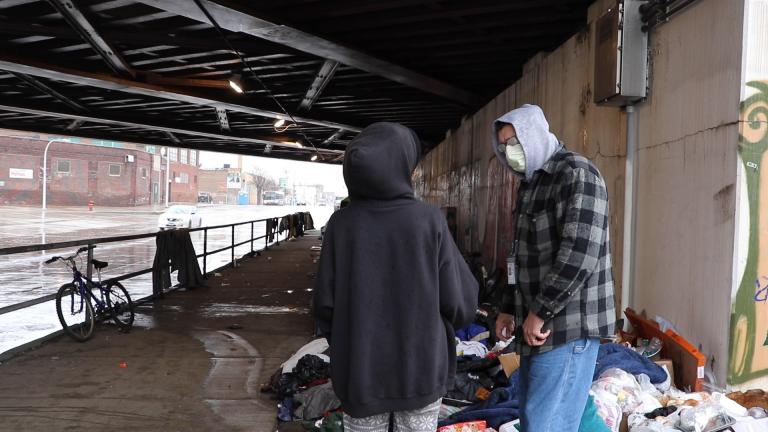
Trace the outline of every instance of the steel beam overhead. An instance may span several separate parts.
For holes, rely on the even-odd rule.
[[[79,112],[85,113],[89,111],[86,107],[65,96],[40,80],[34,77],[20,73],[13,73],[14,76],[43,93],[48,95],[64,103],[73,109]]]
[[[102,37],[75,3],[73,0],[48,0],[51,5],[61,14],[70,25],[102,58],[115,73],[122,76],[135,76],[133,69],[129,63],[123,59],[119,52],[107,41]]]
[[[474,94],[449,84],[406,68],[288,26],[276,24],[243,11],[208,0],[200,0],[221,27],[230,31],[244,33],[307,53],[338,62],[441,97],[468,106],[476,106],[480,102]],[[204,13],[192,0],[137,0],[140,2],[159,9],[202,22],[210,23]]]
[[[326,60],[321,67],[302,100],[299,106],[299,110],[309,111],[333,77],[338,67],[339,63],[332,60]]]
[[[207,94],[202,94],[173,87],[169,88],[157,85],[101,74],[74,70],[28,60],[19,59],[12,55],[0,52],[0,69],[8,71],[90,86],[104,89],[113,90],[156,98],[160,98],[205,106],[220,107],[226,110],[245,113],[274,119],[286,117],[283,113],[242,104],[234,98],[226,100],[222,98],[217,99]],[[338,129],[343,129],[355,132],[359,132],[362,128],[335,122],[292,116],[297,122]]]

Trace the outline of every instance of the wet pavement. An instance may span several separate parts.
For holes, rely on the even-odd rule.
[[[48,431],[93,430],[97,429],[157,431],[208,431],[213,430],[276,431],[276,402],[258,388],[292,354],[311,339],[312,325],[308,310],[320,239],[310,235],[295,241],[284,242],[264,254],[243,260],[238,268],[225,270],[210,279],[208,288],[176,292],[138,308],[134,329],[129,333],[120,333],[114,325],[98,325],[94,339],[79,344],[64,336],[60,336],[36,349],[16,356],[0,365],[0,430]]]
[[[148,233],[157,231],[157,219],[165,207],[97,208],[91,212],[81,208],[49,208],[43,217],[39,208],[0,206],[0,247],[6,247],[103,237]],[[44,261],[53,255],[71,255],[77,248],[70,248],[63,250],[49,250],[31,253],[0,256],[0,308],[54,293],[64,283],[71,281],[71,273],[60,263],[45,266]],[[60,329],[53,301],[21,310],[0,315],[0,360],[4,353],[22,344],[45,337]],[[103,279],[151,268],[156,244],[153,238],[123,242],[99,244],[93,253],[96,258],[110,263],[102,273]],[[330,207],[224,206],[202,206],[198,209],[205,227],[280,216],[298,211],[310,211],[318,228],[326,222],[332,211]],[[122,282],[134,300],[151,295],[151,273]],[[208,231],[208,250],[214,250],[232,244],[231,227]],[[214,269],[231,262],[231,252],[227,250],[207,257],[207,271]],[[249,239],[251,234],[250,224],[235,228],[235,243]],[[191,235],[197,254],[203,252],[203,232],[195,232]],[[235,248],[235,256],[240,257],[250,252],[250,244]],[[265,230],[264,222],[254,224],[254,236],[262,236]],[[264,239],[254,243],[254,249],[264,247]]]

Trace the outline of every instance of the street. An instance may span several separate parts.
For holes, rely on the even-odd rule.
[[[165,208],[98,208],[91,212],[84,208],[49,208],[43,217],[39,208],[23,207],[1,207],[0,212],[0,247],[6,247],[84,239],[157,232],[157,219]],[[0,256],[0,308],[54,293],[62,284],[71,281],[71,272],[60,262],[45,266],[44,261],[54,255],[70,256],[78,249],[74,247],[63,250],[47,250],[38,252]],[[53,301],[0,315],[0,353],[19,345],[46,335],[60,328]],[[246,206],[200,206],[199,210],[203,226],[214,226],[281,216],[300,211],[311,211],[317,229],[326,223],[332,211],[332,207]],[[154,258],[155,238],[147,238],[133,241],[99,244],[93,253],[95,258],[110,263],[102,273],[103,280],[151,267]],[[151,273],[122,282],[134,300],[151,294]],[[208,250],[220,249],[232,243],[232,230],[228,227],[208,231]],[[207,257],[208,271],[230,262],[232,253],[228,250]],[[250,223],[235,228],[235,243],[249,240],[251,232]],[[197,254],[203,253],[203,231],[190,233]],[[235,258],[250,252],[250,243],[235,249]],[[264,235],[265,223],[255,223],[254,236]],[[254,248],[259,249],[264,246],[264,239],[254,242]]]

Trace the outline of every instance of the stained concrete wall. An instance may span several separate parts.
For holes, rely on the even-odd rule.
[[[729,310],[733,256],[739,102],[741,76],[744,0],[701,0],[651,33],[651,95],[645,103],[638,105],[639,129],[637,163],[635,266],[631,304],[638,310],[646,310],[651,318],[658,314],[669,320],[681,334],[708,355],[708,370],[714,373],[719,385],[724,385],[727,370]]]
[[[589,26],[551,53],[537,56],[526,64],[522,78],[465,121],[444,141],[426,156],[415,173],[414,182],[418,196],[441,207],[457,207],[458,216],[459,246],[466,251],[482,251],[489,266],[502,266],[512,242],[513,208],[516,196],[517,180],[499,164],[492,151],[490,138],[492,122],[502,114],[524,103],[538,104],[543,108],[553,131],[569,149],[582,153],[593,161],[601,171],[607,183],[611,208],[611,234],[616,279],[620,282],[622,263],[624,175],[626,130],[624,113],[618,108],[599,107],[592,103],[593,95],[594,21],[614,3],[607,1],[599,1],[590,8]]]

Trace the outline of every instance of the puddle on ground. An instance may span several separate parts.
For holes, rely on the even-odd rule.
[[[299,313],[304,314],[310,311],[306,308],[295,308],[280,306],[267,306],[259,305],[237,304],[228,304],[214,303],[206,306],[202,308],[202,315],[209,318],[238,316],[250,314],[270,314]]]

